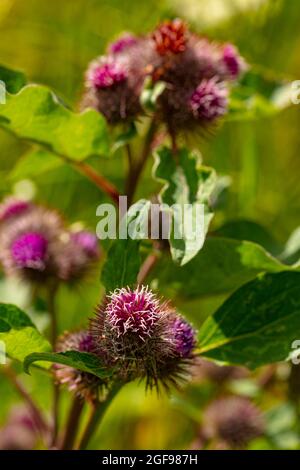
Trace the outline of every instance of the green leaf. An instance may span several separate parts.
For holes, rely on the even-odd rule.
[[[43,352],[51,350],[50,345],[46,339],[40,334],[28,316],[24,312],[14,305],[1,303],[0,306],[0,341],[5,342],[6,354],[13,359],[21,361],[29,354],[33,352]]]
[[[145,230],[148,230],[148,214],[150,206],[150,201],[144,200],[140,200],[131,207],[120,222],[122,238],[115,240],[109,249],[106,262],[103,267],[102,271],[101,280],[107,291],[112,291],[115,289],[136,284],[137,278],[141,263],[139,248],[140,240],[146,237]]]
[[[54,154],[42,149],[37,149],[27,153],[19,159],[11,172],[9,176],[10,180],[15,181],[22,179],[31,178],[37,177],[44,173],[58,168],[64,164],[62,159]]]
[[[290,97],[291,93],[290,83],[286,83],[273,78],[265,77],[266,73],[252,69],[244,75],[241,84],[234,88],[231,93],[230,100],[230,106],[229,113],[227,117],[228,120],[251,120],[273,116],[285,108],[291,105],[291,101]],[[272,75],[269,71],[266,75]]]
[[[65,365],[76,369],[85,372],[92,374],[100,378],[107,378],[112,375],[112,371],[107,370],[100,360],[96,355],[84,352],[74,351],[65,351],[67,352],[55,353],[48,352],[34,353],[29,355],[25,358],[24,363],[24,368],[25,372],[29,373],[30,366],[34,363],[38,361],[48,362]]]
[[[112,153],[116,152],[118,149],[124,146],[130,142],[137,134],[137,130],[136,126],[134,122],[131,122],[126,130],[117,136],[113,145],[112,149]]]
[[[94,110],[89,109],[80,114],[74,113],[63,106],[55,95],[46,87],[34,85],[25,86],[17,95],[7,95],[7,103],[0,106],[0,125],[6,129],[14,133],[17,137],[39,143],[55,153],[75,161],[81,161],[92,155],[101,154],[108,154],[109,150],[107,126],[104,117]]]
[[[175,159],[170,148],[164,147],[158,150],[155,154],[155,164],[153,172],[154,177],[165,184],[160,194],[160,202],[167,204],[170,208],[172,217],[172,225],[170,237],[171,254],[174,261],[182,266],[189,262],[199,251],[202,247],[213,213],[209,207],[209,200],[215,188],[217,180],[215,172],[212,168],[201,166],[198,155],[183,148],[179,150]],[[188,225],[182,217],[177,217],[174,208],[170,207],[175,204],[186,212],[186,205],[190,205],[189,214],[193,226],[188,228],[194,230],[196,223],[196,215],[198,204],[204,204],[204,226],[202,227],[203,237],[197,236],[193,238],[187,231]],[[176,231],[182,236],[176,237]]]
[[[220,236],[226,238],[231,238],[237,240],[244,240],[251,241],[259,245],[263,246],[266,250],[275,255],[279,254],[282,249],[281,245],[278,243],[265,227],[258,223],[257,222],[245,219],[236,219],[238,220],[233,220],[226,223],[214,232],[214,235]]]
[[[299,337],[300,325],[300,272],[284,272],[275,274],[265,274],[238,289],[214,314],[206,320],[199,332],[199,354],[227,363],[241,365],[253,369],[271,363],[291,359],[292,345],[293,341]]]
[[[18,71],[12,70],[2,65],[0,65],[0,79],[5,85],[6,91],[9,93],[17,93],[21,88],[25,86],[26,82],[26,80],[25,76],[22,72]]]
[[[103,267],[101,279],[102,284],[103,284],[108,292],[125,286],[130,286],[135,285],[141,262],[139,251],[139,242],[136,240],[129,239],[125,240],[115,240],[108,252],[107,260]]]
[[[144,109],[152,112],[155,111],[156,107],[156,103],[158,98],[162,94],[166,87],[166,83],[161,81],[158,81],[154,83],[150,77],[149,77],[145,81],[140,100],[141,104]]]
[[[158,265],[153,275],[158,277],[162,291],[171,292],[179,295],[183,298],[192,298],[226,293],[234,290],[255,277],[258,274],[262,272],[278,272],[289,269],[289,267],[279,262],[260,246],[252,242],[235,240],[216,237],[208,237],[203,248],[191,262],[186,266],[179,268],[174,266],[172,262],[164,258]]]

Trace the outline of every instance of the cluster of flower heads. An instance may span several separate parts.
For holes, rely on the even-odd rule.
[[[82,276],[90,266],[92,262],[98,259],[99,255],[98,241],[95,235],[85,230],[74,232],[66,227],[61,217],[57,212],[32,203],[11,198],[7,198],[0,206],[0,260],[6,275],[18,275],[27,280],[39,282],[44,282],[50,278],[65,281],[72,281]]]
[[[154,85],[158,82],[163,82],[165,86],[157,101],[157,115],[168,127],[172,133],[182,129],[189,129],[200,124],[205,127],[225,114],[228,107],[228,95],[230,84],[237,80],[247,66],[232,44],[218,44],[191,32],[181,19],[162,22],[151,34],[144,36],[136,36],[125,34],[109,46],[106,55],[100,57],[91,63],[86,74],[86,91],[82,106],[92,106],[102,112],[111,124],[134,119],[143,112],[141,104],[141,95],[146,78],[149,77]]]
[[[107,369],[113,371],[113,380],[124,382],[136,379],[146,379],[146,387],[159,389],[161,385],[167,390],[172,386],[177,386],[189,376],[190,368],[194,360],[194,349],[196,345],[195,332],[191,325],[169,306],[168,302],[161,302],[149,288],[144,286],[139,286],[133,290],[129,288],[118,289],[106,297],[104,303],[97,308],[95,316],[91,319],[89,332],[69,334],[62,338],[58,350],[73,349],[92,353],[98,356]],[[82,397],[94,397],[95,390],[94,386],[104,389],[108,385],[88,374],[80,372],[65,366],[59,366],[56,376],[60,383],[67,383],[70,389]]]

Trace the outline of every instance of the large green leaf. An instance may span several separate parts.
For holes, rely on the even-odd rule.
[[[42,353],[33,353],[27,356],[24,361],[24,368],[25,372],[29,373],[30,366],[34,363],[38,361],[49,362],[58,364],[62,364],[85,372],[95,375],[100,378],[106,378],[112,375],[113,371],[106,369],[99,359],[96,355],[84,352],[74,351],[70,350],[65,352],[57,353],[46,352]]]
[[[123,239],[121,238],[115,240],[108,251],[107,259],[102,271],[101,280],[107,291],[112,291],[115,289],[136,284],[137,278],[141,263],[139,248],[140,240],[146,237],[144,229],[148,230],[148,217],[150,206],[150,201],[145,200],[141,200],[131,206],[120,222],[122,235],[128,237]]]
[[[243,286],[238,290],[210,317],[205,322],[199,332],[199,354],[227,363],[243,365],[251,368],[255,368],[270,363],[287,360],[291,357],[293,341],[299,338],[300,330],[300,272],[283,272],[275,274],[265,274]]]
[[[46,339],[40,334],[28,316],[24,312],[14,305],[1,303],[0,306],[0,341],[4,342],[7,355],[13,359],[23,361],[26,356],[34,352],[45,352],[51,350],[50,345]]]
[[[203,248],[189,264],[180,268],[176,267],[170,260],[163,258],[152,275],[159,278],[160,286],[161,290],[171,294],[177,294],[184,298],[188,298],[220,294],[232,291],[236,289],[256,276],[259,272],[278,272],[289,269],[288,267],[279,262],[260,246],[252,242],[235,240],[218,237],[208,237]]]
[[[0,65],[0,79],[5,85],[6,91],[9,93],[17,93],[21,88],[25,86],[26,82],[26,80],[25,76],[22,72],[18,71],[12,70],[2,65]]]
[[[209,199],[215,187],[217,179],[214,171],[212,168],[201,166],[198,155],[183,148],[179,150],[175,157],[170,149],[166,147],[162,147],[155,154],[155,158],[154,177],[165,184],[160,194],[160,202],[167,204],[170,208],[172,216],[172,225],[170,237],[171,254],[175,262],[182,266],[189,262],[198,252],[202,248],[207,231],[213,214],[209,207]],[[200,204],[204,204],[204,223],[202,229],[203,233],[203,237],[196,236],[195,239],[189,237],[187,231],[187,224],[185,220],[179,217],[176,221],[175,210],[171,207],[175,204],[183,209],[186,205],[190,205],[189,213],[193,225],[192,230],[195,229],[197,208]],[[176,239],[176,230],[180,233],[182,233],[182,237]]]
[[[244,240],[251,241],[260,245],[266,249],[266,250],[275,255],[279,254],[282,250],[282,246],[274,238],[265,227],[258,223],[254,221],[245,219],[237,219],[228,222],[223,225],[214,231],[214,235],[237,240]]]
[[[116,240],[108,251],[107,260],[103,267],[101,280],[107,291],[112,291],[117,288],[134,285],[136,282],[140,266],[139,242],[137,240],[128,239],[124,240]]]
[[[7,94],[7,103],[0,106],[0,125],[20,138],[40,143],[55,153],[62,155],[72,160],[81,161],[94,154],[108,154],[109,148],[107,127],[104,117],[91,108],[80,114],[76,114],[64,107],[56,96],[46,87],[35,85],[30,85],[25,87],[16,95]]]

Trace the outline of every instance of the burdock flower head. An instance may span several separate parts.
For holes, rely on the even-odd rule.
[[[264,422],[260,410],[252,403],[248,399],[240,397],[227,397],[216,400],[208,407],[204,415],[204,433],[207,439],[218,439],[226,447],[237,449],[245,448],[252,440],[262,435],[264,431]]]
[[[83,277],[90,269],[99,258],[100,252],[98,240],[95,234],[87,230],[81,230],[79,231],[67,231],[63,233],[56,247],[58,261],[58,277],[65,281],[75,281]]]
[[[243,58],[239,54],[236,47],[231,44],[227,44],[223,47],[220,61],[221,69],[221,74],[224,73],[225,78],[233,80],[237,79],[242,73],[246,70],[247,66]],[[222,69],[223,66],[223,71]]]
[[[124,122],[129,122],[137,117],[142,111],[140,100],[141,93],[145,79],[148,73],[149,58],[152,51],[150,42],[147,38],[131,36],[127,34],[110,45],[106,56],[102,56],[92,62],[89,67],[86,73],[86,90],[82,104],[83,109],[90,106],[96,109],[102,113],[110,124],[116,124]]]
[[[223,83],[218,83],[213,79],[204,79],[198,86],[191,96],[190,105],[195,118],[201,121],[209,122],[223,115],[227,112],[227,107],[228,103],[227,101],[228,91]]]
[[[238,78],[244,68],[243,61],[234,47],[230,45],[223,46],[195,34],[188,30],[187,26],[180,18],[165,22],[158,26],[152,35],[153,46],[156,53],[153,57],[152,66],[152,79],[154,83],[159,80],[165,83],[165,87],[157,101],[158,116],[167,126],[173,135],[181,130],[193,129],[200,126],[206,126],[216,121],[227,112],[228,106],[227,97],[230,83]]]
[[[23,214],[33,207],[33,206],[30,202],[12,197],[7,197],[0,205],[0,223],[6,222],[12,218],[20,215]]]
[[[117,39],[117,40],[110,44],[108,49],[111,54],[116,54],[121,53],[127,50],[131,47],[136,45],[138,42],[138,38],[135,36],[129,33],[124,33],[124,34]]]
[[[58,241],[63,229],[63,223],[60,217],[56,212],[48,210],[38,206],[34,206],[31,210],[25,210],[21,211],[18,216],[10,216],[7,220],[4,226],[0,226],[0,260],[7,275],[16,274],[20,275],[26,279],[44,282],[46,278],[57,275],[58,267],[58,260],[56,254],[56,249]]]
[[[7,275],[17,275],[28,281],[44,282],[50,279],[58,281],[74,281],[79,279],[90,269],[94,262],[98,260],[100,252],[96,235],[86,230],[72,231],[66,227],[60,215],[55,211],[36,205],[10,199],[2,203],[2,223],[0,223],[0,261]]]
[[[192,350],[195,344],[192,328],[180,317],[171,310],[167,302],[161,302],[149,288],[144,286],[139,286],[135,289],[126,288],[118,289],[108,295],[104,304],[97,309],[96,317],[91,320],[90,332],[93,337],[96,350],[104,357],[108,365],[117,367],[119,378],[126,381],[138,378],[146,378],[146,383],[149,388],[157,387],[161,384],[167,388],[172,384],[176,385],[187,373],[188,359],[192,359]]]
[[[108,383],[105,379],[101,379],[92,374],[75,369],[69,366],[58,364],[54,365],[54,372],[57,383],[64,385],[73,393],[80,398],[92,402],[100,401],[105,395]],[[88,331],[80,331],[73,333],[66,333],[61,337],[58,340],[56,347],[56,352],[76,351],[90,353],[94,352],[93,340]]]

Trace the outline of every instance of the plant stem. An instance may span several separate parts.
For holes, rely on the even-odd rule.
[[[105,402],[94,405],[86,427],[81,438],[78,448],[80,450],[85,450],[87,447],[96,429],[100,424],[103,417],[107,409],[122,386],[119,384],[115,384],[111,390]]]
[[[141,267],[137,278],[137,283],[142,285],[154,267],[159,258],[159,255],[155,252],[153,252],[148,255]]]
[[[139,179],[142,172],[149,156],[151,151],[151,147],[156,133],[157,125],[155,118],[153,118],[151,122],[147,133],[145,139],[144,145],[142,151],[141,156],[135,167],[130,170],[129,172],[126,184],[125,192],[128,198],[128,206],[131,204],[134,196]]]
[[[15,388],[19,394],[24,400],[30,410],[38,430],[43,438],[49,429],[48,425],[45,420],[41,412],[22,383],[19,379],[14,371],[11,366],[7,365],[2,370],[7,378],[8,378]]]
[[[71,450],[73,447],[75,441],[79,423],[81,415],[84,405],[84,400],[79,397],[75,397],[71,406],[64,436],[61,447],[62,450]]]
[[[99,173],[92,167],[88,164],[84,162],[80,161],[75,161],[63,154],[59,154],[55,154],[62,159],[66,163],[70,165],[77,171],[82,174],[88,179],[92,182],[105,193],[118,205],[119,203],[119,198],[120,194],[116,187],[108,180]]]
[[[49,287],[48,302],[48,308],[51,319],[51,330],[50,337],[53,350],[55,350],[55,346],[57,338],[58,330],[57,319],[57,315],[55,301],[58,285],[57,283],[56,283]],[[50,445],[55,446],[58,433],[58,425],[59,403],[59,396],[60,394],[59,385],[54,382],[53,387],[53,406],[52,410],[53,420],[53,431]]]
[[[132,171],[134,163],[133,155],[132,154],[132,150],[130,144],[126,144],[125,148],[126,150],[127,157],[128,163],[128,172]]]
[[[118,206],[119,202],[119,198],[120,194],[116,187],[109,181],[100,174],[94,170],[91,166],[83,162],[72,162],[73,167],[85,176],[112,199]]]

